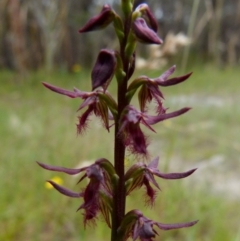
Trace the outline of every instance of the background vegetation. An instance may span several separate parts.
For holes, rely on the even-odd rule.
[[[90,89],[89,73],[85,70],[73,75],[63,71],[48,75],[44,72],[30,73],[23,81],[19,81],[19,75],[8,71],[1,71],[0,132],[0,158],[1,162],[0,175],[1,179],[0,218],[1,227],[0,240],[9,241],[15,240],[20,241],[47,241],[106,240],[109,234],[106,225],[100,221],[97,228],[93,225],[84,231],[81,212],[75,212],[82,201],[75,199],[70,199],[61,195],[54,190],[46,188],[44,180],[56,177],[54,173],[44,171],[37,166],[36,160],[62,166],[73,167],[85,161],[91,161],[100,156],[111,159],[113,154],[112,149],[112,142],[113,132],[108,134],[100,128],[101,124],[93,117],[86,135],[77,137],[75,125],[77,118],[76,111],[81,100],[74,100],[54,94],[42,87],[41,81],[46,81],[70,89],[74,86],[80,89],[86,90]],[[218,70],[210,66],[192,66],[193,76],[183,84],[163,90],[167,101],[165,105],[172,110],[185,106],[189,106],[193,108],[189,113],[173,120],[164,122],[155,126],[157,134],[147,132],[152,139],[151,152],[153,157],[160,155],[160,169],[167,172],[184,171],[194,167],[199,167],[198,171],[185,180],[179,181],[158,180],[162,190],[153,209],[148,210],[148,215],[152,218],[166,223],[187,221],[197,219],[201,221],[193,228],[174,231],[160,232],[160,237],[155,240],[240,241],[239,221],[240,217],[238,210],[240,193],[239,188],[240,146],[238,133],[240,116],[240,111],[237,105],[240,101],[239,92],[239,70],[233,69]],[[58,178],[62,179],[64,185],[73,190],[80,190],[82,185],[76,185],[78,178],[57,174]],[[140,189],[128,198],[128,208],[134,208],[139,204],[138,200],[143,198]],[[151,77],[159,75],[160,71],[148,72]],[[130,155],[126,161],[126,165],[130,164],[132,160]],[[116,88],[113,84],[112,91]]]
[[[25,72],[29,69],[42,69],[51,70],[55,68],[64,68],[71,72],[74,64],[79,64],[86,67],[93,63],[100,48],[110,48],[116,45],[114,38],[113,29],[110,27],[105,30],[105,34],[95,32],[87,35],[79,35],[78,30],[87,19],[100,11],[104,3],[108,3],[114,6],[117,11],[118,7],[118,0],[103,0],[99,1],[89,0],[74,1],[64,0],[18,0],[1,0],[0,7],[0,68],[5,67],[23,72]],[[219,66],[227,65],[234,66],[239,64],[240,54],[239,33],[240,21],[240,0],[177,0],[173,1],[157,0],[149,0],[145,1],[139,0],[135,0],[137,6],[141,2],[145,2],[149,4],[158,20],[160,26],[159,31],[159,35],[164,39],[171,31],[175,34],[182,32],[192,39],[192,48],[197,56],[205,61],[212,61]],[[91,46],[91,52],[87,46]]]
[[[112,159],[113,133],[108,134],[101,128],[101,124],[94,117],[85,136],[77,137],[76,130],[77,110],[81,101],[69,99],[55,94],[43,88],[40,82],[45,81],[71,90],[74,86],[82,90],[90,90],[90,69],[100,48],[114,47],[116,43],[112,39],[112,27],[105,29],[105,35],[96,32],[89,35],[79,35],[78,30],[89,17],[100,11],[102,4],[107,2],[117,6],[117,1],[103,1],[83,0],[79,1],[57,0],[0,0],[0,130],[0,241],[76,241],[107,240],[110,233],[104,223],[100,221],[97,228],[93,225],[84,230],[81,212],[75,212],[80,205],[80,200],[67,198],[46,187],[44,181],[56,177],[69,189],[80,190],[82,185],[76,185],[79,177],[73,177],[47,172],[37,166],[36,160],[54,165],[74,167],[101,156]],[[179,75],[193,70],[193,76],[183,84],[163,89],[166,99],[165,105],[174,110],[188,105],[194,109],[185,115],[156,125],[157,134],[147,132],[152,140],[151,151],[153,157],[160,155],[160,169],[165,172],[185,171],[198,166],[198,171],[185,180],[177,181],[158,180],[162,189],[154,208],[147,211],[150,217],[164,223],[181,222],[199,219],[199,223],[194,228],[159,233],[157,240],[214,241],[240,241],[239,187],[240,153],[239,129],[240,117],[239,103],[240,99],[240,72],[239,68],[240,58],[239,30],[240,24],[240,0],[180,0],[172,1],[148,0],[147,3],[154,9],[160,24],[159,34],[164,40],[170,30],[175,34],[182,32],[192,39],[192,45],[180,51],[176,57],[168,59],[167,68],[176,62]],[[128,199],[128,208],[135,208],[142,196],[141,190],[134,192]],[[159,76],[164,69],[160,68],[156,70],[138,70],[137,75]],[[140,46],[138,50],[143,57],[148,50]],[[133,161],[129,155],[126,160],[126,167]],[[115,86],[109,88],[114,92]]]

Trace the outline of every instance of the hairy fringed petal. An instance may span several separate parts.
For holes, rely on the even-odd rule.
[[[84,209],[88,208],[92,206],[97,206],[97,200],[98,194],[100,187],[101,182],[98,181],[93,179],[94,178],[90,178],[90,182],[89,183],[84,191],[83,200],[84,198],[84,203],[80,206],[78,210],[80,209]]]
[[[156,190],[154,190],[150,184],[150,182],[154,184],[153,185],[159,189],[160,189],[157,183],[154,178],[152,173],[148,172],[148,170],[145,164],[141,163],[138,163],[134,165],[126,172],[125,176],[125,180],[126,192],[128,196],[134,189],[143,187],[144,186],[146,191],[146,195],[145,200],[146,200],[146,204],[150,204],[152,206],[156,197]]]
[[[164,113],[165,113],[166,109],[163,107],[162,100],[164,97],[161,91],[159,90],[158,85],[152,82],[151,84],[147,83],[141,86],[140,90],[139,91],[138,96],[140,107],[140,109],[143,113],[146,109],[147,103],[150,103],[153,99],[156,101],[157,105],[157,113],[161,114]]]
[[[79,116],[79,122],[77,125],[77,130],[78,134],[82,134],[86,128],[89,120],[90,115],[93,113],[102,120],[103,126],[109,131],[110,126],[109,125],[109,118],[110,120],[109,114],[109,110],[107,104],[103,101],[97,98],[96,99],[93,103],[89,105],[85,112],[83,112],[83,114]],[[79,109],[83,108],[83,106],[82,105]]]
[[[110,120],[109,113],[109,109],[108,104],[103,98],[99,98],[99,93],[102,93],[98,91],[94,92],[90,92],[89,95],[80,106],[78,110],[80,110],[87,106],[88,106],[87,110],[79,117],[79,122],[77,125],[77,129],[79,134],[83,133],[81,132],[86,129],[89,118],[92,113],[93,113],[102,120],[104,126],[109,132],[109,118]],[[106,93],[105,93],[104,95],[110,95]]]
[[[109,115],[109,111],[108,106],[103,100],[99,99],[99,100],[96,104],[95,115],[100,117],[102,121],[104,126],[107,130],[108,132],[110,127],[109,124],[109,119],[110,119]]]
[[[154,176],[156,176],[165,179],[179,179],[184,178],[192,174],[196,169],[193,169],[189,171],[180,173],[163,173],[159,171],[158,166],[159,161],[159,157],[155,157],[147,166],[145,163],[138,163],[129,168],[125,175],[125,182],[126,192],[128,196],[133,190],[141,187],[144,186],[146,191],[146,204],[150,204],[152,206],[154,203],[156,196],[157,192],[151,185],[155,186],[158,190],[161,190],[157,182],[156,181]]]
[[[60,88],[47,83],[43,83],[44,86],[52,91],[53,91],[60,94],[65,95],[71,98],[79,98],[83,99],[83,103],[79,106],[78,111],[83,109],[83,108],[87,107],[86,111],[82,113],[83,114],[78,117],[79,121],[77,125],[77,132],[78,134],[82,134],[86,128],[87,126],[90,115],[93,113],[102,120],[104,126],[108,132],[110,127],[109,124],[109,119],[112,119],[112,116],[116,116],[117,110],[117,105],[115,101],[109,93],[104,90],[98,90],[90,92],[84,92],[74,88],[74,91],[71,91]],[[93,78],[97,79],[97,76]],[[106,84],[104,81],[103,85]]]
[[[142,154],[147,155],[147,141],[146,137],[143,133],[138,122],[138,124],[129,123],[126,127],[125,130],[126,135],[125,138],[125,142],[127,146],[128,146],[132,153],[137,154]]]
[[[151,125],[153,125],[157,123],[165,120],[171,118],[181,115],[187,112],[190,108],[184,108],[174,112],[168,113],[160,113],[156,116],[151,116],[143,112],[139,111],[134,107],[132,105],[128,105],[123,111],[120,120],[120,125],[119,134],[121,134],[124,140],[125,144],[132,153],[147,156],[147,148],[148,144],[147,139],[143,133],[140,127],[140,124],[142,124],[152,131],[155,132]]]
[[[108,210],[110,205],[106,204],[105,205],[105,200],[102,199],[101,192],[104,192],[103,184],[105,180],[104,179],[103,173],[101,169],[99,169],[99,166],[92,166],[92,168],[91,168],[86,171],[87,175],[90,180],[90,181],[85,190],[84,189],[84,194],[83,196],[84,202],[78,209],[78,210],[83,209],[84,215],[84,222],[85,226],[88,221],[93,220],[96,218],[99,212],[102,212],[104,219],[106,216],[106,209]],[[109,222],[108,225],[110,225]]]
[[[82,133],[86,130],[88,123],[90,115],[93,113],[93,107],[91,106],[90,105],[87,109],[82,115],[78,116],[78,124],[76,124],[77,128],[77,134],[84,134]]]
[[[144,176],[143,185],[144,185],[146,189],[146,193],[145,204],[148,205],[153,206],[154,204],[155,198],[156,200],[157,193],[155,189],[154,190],[150,184],[149,180],[145,177]]]
[[[139,154],[147,155],[147,143],[146,138],[142,131],[140,127],[141,117],[142,119],[141,113],[138,111],[132,106],[127,106],[123,112],[123,113],[120,120],[120,127],[119,134],[122,134],[123,139],[124,137],[125,144],[129,149],[132,153]]]
[[[146,76],[141,76],[136,79],[129,85],[127,95],[128,100],[130,101],[137,90],[139,87],[140,89],[138,95],[139,102],[140,106],[140,108],[142,112],[146,110],[147,103],[150,103],[154,99],[157,105],[157,109],[156,109],[158,114],[162,113],[161,114],[166,112],[166,108],[163,107],[162,100],[164,99],[164,95],[163,94],[159,88],[159,86],[165,87],[178,84],[184,81],[190,77],[192,73],[189,73],[185,75],[169,79],[169,76],[173,74],[176,68],[175,64],[171,67],[161,75],[157,78],[152,79]]]

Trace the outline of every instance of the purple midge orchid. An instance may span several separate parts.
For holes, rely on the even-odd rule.
[[[153,241],[153,238],[158,234],[154,227],[156,227],[160,229],[165,231],[175,229],[190,227],[196,224],[199,221],[195,221],[184,223],[180,223],[166,224],[154,221],[145,217],[141,211],[136,209],[130,211],[125,215],[119,228],[118,231],[119,236],[121,236],[121,240],[125,241],[131,236],[133,241],[137,240],[138,238],[142,241]]]
[[[111,226],[109,214],[111,213],[112,205],[112,194],[113,190],[112,183],[110,179],[114,176],[115,172],[113,166],[107,159],[101,158],[91,165],[86,167],[76,169],[64,168],[66,167],[53,166],[38,162],[41,167],[47,170],[65,173],[71,175],[75,175],[85,171],[85,173],[78,182],[81,182],[84,178],[88,177],[90,180],[86,188],[81,193],[74,192],[63,187],[50,180],[49,183],[58,191],[64,195],[75,198],[83,198],[84,202],[78,209],[79,210],[84,209],[84,224],[86,225],[87,222],[94,219],[100,211],[109,227]]]
[[[167,112],[166,111],[162,104],[162,100],[164,99],[164,95],[162,93],[159,88],[159,86],[164,87],[175,85],[180,83],[184,81],[190,77],[192,73],[189,73],[185,75],[168,79],[170,75],[174,73],[176,66],[174,65],[157,78],[153,78],[153,79],[146,76],[141,76],[136,79],[129,85],[127,95],[130,101],[133,95],[134,95],[138,88],[140,88],[138,96],[141,111],[145,111],[147,102],[151,102],[153,99],[157,103],[157,107],[156,109],[159,114]]]
[[[109,131],[110,126],[109,125],[109,119],[112,119],[112,116],[116,115],[116,104],[114,100],[109,93],[98,90],[90,92],[84,92],[74,88],[74,91],[71,91],[60,88],[47,83],[43,83],[44,86],[52,91],[60,94],[65,95],[71,98],[80,98],[84,100],[83,102],[78,109],[79,110],[84,109],[82,108],[88,107],[86,111],[80,116],[79,117],[79,122],[77,125],[77,130],[80,135],[86,128],[89,117],[92,113],[93,113],[102,120],[103,123],[105,128]],[[114,115],[110,115],[111,112]]]
[[[78,133],[82,134],[86,128],[91,114],[100,118],[105,129],[109,131],[114,127],[114,157],[112,163],[104,158],[97,159],[93,164],[83,168],[73,169],[48,165],[38,162],[41,167],[47,170],[61,172],[72,175],[84,172],[79,182],[86,178],[89,180],[87,186],[79,192],[75,192],[63,187],[52,181],[48,181],[56,190],[67,196],[75,198],[81,198],[83,202],[78,209],[83,211],[84,225],[96,219],[101,213],[107,225],[111,230],[111,241],[125,241],[130,237],[134,240],[139,239],[143,241],[152,241],[157,234],[156,228],[167,230],[193,226],[197,221],[175,224],[163,224],[146,218],[141,211],[136,209],[126,213],[126,198],[136,189],[145,188],[146,198],[146,204],[154,205],[157,192],[160,188],[158,182],[154,179],[158,177],[167,180],[179,179],[187,177],[196,171],[194,169],[180,173],[162,173],[158,168],[159,157],[154,158],[151,162],[147,163],[150,156],[148,149],[150,142],[141,128],[141,124],[155,132],[152,126],[162,121],[179,116],[189,111],[189,106],[169,113],[163,105],[164,96],[159,87],[173,86],[182,82],[189,78],[192,73],[177,77],[168,78],[174,73],[176,66],[171,67],[157,78],[151,78],[147,76],[141,76],[131,79],[135,71],[136,49],[137,42],[148,44],[162,44],[163,40],[157,34],[158,26],[157,21],[147,4],[143,3],[133,9],[134,0],[121,0],[121,6],[122,14],[118,14],[106,3],[99,14],[91,18],[78,32],[83,33],[103,29],[112,23],[119,42],[118,50],[104,49],[100,50],[96,61],[91,71],[92,91],[81,91],[76,88],[72,91],[66,90],[47,83],[42,83],[45,87],[59,94],[74,98],[79,98],[83,100],[77,111],[82,111],[77,126]],[[137,163],[125,171],[124,161],[127,149],[132,154],[136,155]],[[113,81],[115,76],[117,84],[117,94],[116,99],[108,92],[108,87]],[[132,103],[132,99],[137,90],[140,110],[136,109]],[[153,100],[157,106],[154,114],[149,115],[148,106]]]
[[[147,156],[147,148],[148,144],[145,136],[142,131],[140,127],[140,124],[142,124],[152,131],[155,132],[155,130],[150,126],[157,123],[183,114],[190,110],[190,108],[184,108],[177,111],[172,112],[168,113],[161,113],[156,116],[152,116],[147,114],[147,113],[139,111],[133,106],[132,105],[128,105],[123,112],[121,117],[120,120],[120,126],[119,133],[123,135],[122,136],[125,142],[125,145],[129,147],[130,151],[135,154],[142,154],[146,156]]]
[[[193,169],[186,172],[180,173],[163,173],[158,170],[159,157],[155,157],[148,165],[144,163],[140,163],[135,164],[126,172],[125,176],[126,194],[128,195],[135,189],[142,188],[140,187],[145,186],[146,190],[146,204],[150,204],[152,206],[154,203],[156,196],[156,190],[154,190],[150,184],[151,183],[159,190],[161,189],[160,188],[154,177],[155,176],[159,177],[163,179],[173,180],[176,179],[181,179],[187,177],[193,173],[197,169]]]

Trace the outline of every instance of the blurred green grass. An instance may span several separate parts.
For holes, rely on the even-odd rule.
[[[55,94],[42,87],[41,82],[45,81],[69,89],[76,87],[82,90],[90,90],[90,78],[88,73],[83,71],[77,74],[68,74],[63,71],[58,73],[48,74],[41,72],[29,74],[23,78],[11,72],[1,71],[0,76],[1,81],[0,96],[0,136],[1,140],[0,151],[1,166],[0,171],[0,222],[1,226],[0,239],[6,241],[19,240],[43,241],[109,240],[110,232],[101,219],[97,226],[89,227],[84,231],[81,212],[75,212],[82,201],[65,197],[51,189],[45,189],[44,181],[57,175],[39,168],[36,160],[54,165],[74,167],[84,161],[105,157],[112,161],[113,155],[113,133],[106,133],[97,119],[93,117],[88,130],[83,136],[76,136],[77,110],[82,100],[72,99]],[[240,100],[239,70],[235,69],[217,70],[211,66],[193,67],[194,73],[190,79],[180,85],[162,89],[166,99],[165,104],[171,111],[186,106],[194,108],[184,116],[155,125],[157,134],[146,131],[147,135],[152,139],[150,150],[152,157],[160,155],[160,167],[162,171],[171,172],[188,170],[193,167],[199,167],[198,171],[185,180],[175,181],[158,180],[162,189],[159,194],[155,207],[147,210],[141,202],[143,191],[139,190],[127,198],[128,210],[139,207],[149,217],[164,223],[173,222],[183,222],[199,219],[199,223],[193,228],[165,232],[159,231],[160,236],[155,240],[216,241],[240,241],[240,231],[239,227],[240,215],[237,211],[239,204],[239,189],[234,193],[224,190],[224,184],[233,177],[238,177],[240,168],[240,144],[238,131],[239,127],[240,111],[238,104]],[[85,185],[76,186],[77,179],[61,174],[56,174],[63,179],[63,185],[77,191]],[[210,160],[216,156],[221,156],[223,161],[212,165]],[[148,76],[153,77],[160,76],[160,71],[149,71]],[[109,90],[114,92],[117,88],[113,85]],[[215,184],[223,189],[216,190]],[[135,160],[129,156],[129,163]]]

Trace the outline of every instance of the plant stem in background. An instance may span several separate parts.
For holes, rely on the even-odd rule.
[[[198,10],[199,6],[200,0],[194,0],[193,3],[190,19],[188,29],[187,35],[191,40],[192,38],[192,37],[196,20]],[[190,46],[186,46],[183,53],[182,63],[181,70],[184,71],[185,71],[187,64],[189,56]]]

